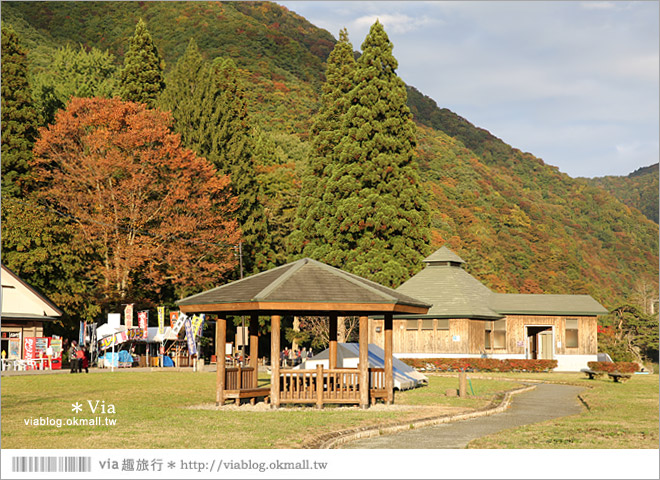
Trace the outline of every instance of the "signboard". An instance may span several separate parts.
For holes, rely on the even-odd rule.
[[[104,338],[99,341],[99,348],[103,350],[110,348],[114,345],[117,345],[126,342],[126,341],[142,339],[143,334],[141,329],[132,329],[124,332],[120,332],[110,336]]]
[[[10,336],[9,340],[8,355],[8,359],[20,359],[20,336],[12,337]]]
[[[108,316],[108,322],[107,322],[109,326],[115,328],[119,328],[121,325],[121,314],[119,313],[109,313]]]
[[[244,327],[237,327],[236,340],[236,346],[247,346],[249,342],[248,326]]]
[[[456,342],[460,342],[461,338],[460,335],[453,335],[452,337],[452,341]]]
[[[62,342],[61,338],[52,337],[50,341],[50,346],[53,351],[53,355],[51,363],[51,369],[61,369],[62,365],[61,359],[62,355]]]
[[[127,304],[125,307],[124,313],[125,323],[126,327],[130,329],[131,328],[133,327],[133,305],[135,304]]]
[[[142,332],[142,339],[146,340],[147,338],[148,340],[148,311],[142,311],[138,313],[138,325]]]
[[[165,328],[164,324],[165,320],[165,308],[164,306],[161,306],[157,307],[158,329],[158,334],[163,336]]]

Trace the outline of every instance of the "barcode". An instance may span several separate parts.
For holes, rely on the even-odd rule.
[[[91,457],[64,457],[44,456],[34,457],[23,456],[19,457],[12,457],[12,472],[91,472]]]

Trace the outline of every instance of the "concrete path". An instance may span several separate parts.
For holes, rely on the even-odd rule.
[[[585,388],[575,386],[551,384],[538,384],[535,389],[513,396],[510,408],[506,412],[498,414],[407,431],[395,434],[363,439],[342,445],[338,448],[359,449],[452,449],[465,448],[469,442],[477,438],[515,427],[580,413],[584,408],[577,396]]]

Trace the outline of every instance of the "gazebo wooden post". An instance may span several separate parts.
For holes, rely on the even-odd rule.
[[[384,367],[386,398],[386,405],[392,405],[394,398],[393,366],[393,315],[387,312],[384,316]]]
[[[359,381],[360,407],[364,409],[368,408],[369,404],[369,382],[368,359],[368,316],[360,316],[359,319]]]
[[[338,314],[330,314],[329,319],[329,369],[333,369],[337,368],[337,341],[338,319]]]
[[[258,341],[259,329],[258,314],[252,314],[250,318],[249,328],[250,360],[249,364],[253,369],[253,382],[251,386],[253,388],[258,388]]]
[[[281,319],[280,315],[271,315],[271,387],[270,394],[271,408],[279,408],[280,402],[280,350],[280,325]]]
[[[224,319],[218,318],[216,324],[216,364],[217,368],[216,387],[216,406],[223,406],[225,398],[224,396],[226,372],[225,363],[226,330],[226,320]]]

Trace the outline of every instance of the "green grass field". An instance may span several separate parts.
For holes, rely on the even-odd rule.
[[[575,449],[659,449],[659,375],[635,375],[625,383],[615,383],[607,377],[593,380],[589,380],[582,374],[556,374],[525,375],[526,377],[582,385],[588,388],[581,396],[591,409],[578,415],[553,420],[504,431],[472,441],[467,448],[483,448]]]
[[[369,409],[329,407],[319,411],[312,407],[285,407],[273,411],[264,405],[235,407],[228,405],[220,410],[215,409],[215,373],[169,372],[139,372],[118,371],[88,374],[15,376],[2,377],[2,448],[229,448],[248,449],[271,448],[298,448],[319,435],[345,429],[370,425],[385,425],[413,419],[483,407],[489,404],[494,394],[517,387],[512,381],[473,380],[474,397],[463,399],[445,397],[445,390],[459,386],[457,378],[431,377],[428,387],[397,393],[394,409],[382,405]],[[66,425],[67,419],[80,418],[92,419],[98,416],[116,420],[116,425]],[[62,427],[32,424],[43,419],[62,420]],[[72,412],[72,403],[82,403],[83,412]],[[99,401],[96,413],[91,412],[88,400],[95,404]],[[110,405],[114,406],[115,413],[109,413]],[[106,413],[101,412],[104,404]]]
[[[219,410],[214,407],[215,373],[118,371],[111,373],[11,376],[2,378],[2,448],[225,448],[248,449],[271,448],[299,448],[320,435],[351,428],[373,425],[385,425],[443,414],[481,408],[489,404],[497,394],[518,387],[520,378],[565,382],[591,387],[583,395],[592,409],[579,415],[528,426],[471,442],[470,448],[658,448],[658,375],[637,375],[625,384],[616,384],[609,380],[585,380],[581,374],[488,374],[489,379],[470,376],[474,394],[465,399],[445,396],[445,390],[459,386],[456,376],[430,376],[428,387],[396,393],[394,407],[381,405],[365,410],[354,407],[330,407],[320,410],[310,407],[285,407],[273,411],[264,405],[235,407],[228,405]],[[67,420],[97,418],[115,420],[115,425],[66,425]],[[46,420],[61,421],[63,426],[34,424]],[[71,406],[76,403],[82,404],[82,412],[74,413]],[[96,413],[92,413],[88,401],[98,405]]]

